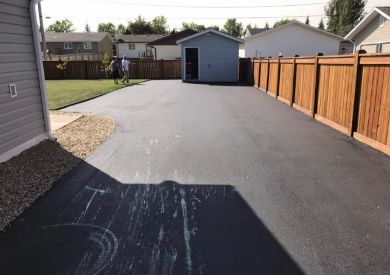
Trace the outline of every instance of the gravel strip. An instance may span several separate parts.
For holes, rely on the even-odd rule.
[[[9,223],[19,215],[38,198],[51,188],[52,184],[62,177],[90,154],[95,148],[106,140],[111,134],[115,125],[114,120],[106,116],[90,114],[84,114],[84,116],[53,133],[57,138],[57,142],[46,140],[6,162],[0,164],[0,231],[4,229]]]

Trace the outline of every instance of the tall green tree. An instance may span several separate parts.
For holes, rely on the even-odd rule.
[[[167,19],[163,16],[158,16],[153,19],[151,23],[153,31],[153,33],[158,34],[165,34],[169,31],[167,31],[168,28],[167,23]]]
[[[89,24],[86,24],[85,27],[85,32],[91,32],[91,30]]]
[[[269,30],[270,29],[269,24],[267,21],[265,25],[265,30]]]
[[[114,24],[110,22],[106,22],[108,23],[99,23],[98,26],[97,31],[100,32],[106,32],[111,34],[115,34],[116,32],[116,28]]]
[[[276,28],[289,23],[293,21],[292,19],[283,19],[276,21],[273,26],[273,28]]]
[[[58,21],[58,20],[54,23],[48,26],[46,30],[46,31],[51,32],[72,32],[74,31],[73,24],[70,20],[66,19],[64,20]]]
[[[128,24],[126,31],[127,34],[152,34],[153,32],[153,28],[151,23],[147,21],[139,15],[134,21],[130,21]]]
[[[242,23],[238,22],[237,22],[236,18],[229,18],[224,25],[224,29],[223,27],[224,32],[232,36],[237,37],[241,37],[243,34],[243,27]]]
[[[123,24],[119,24],[117,27],[116,32],[118,34],[125,34],[126,32],[126,28]]]
[[[323,19],[322,17],[319,23],[318,28],[322,30],[325,30],[325,24]]]
[[[310,20],[309,16],[307,16],[305,22],[306,25],[310,25]]]
[[[186,23],[188,22],[183,22],[182,25],[182,30],[188,29],[192,29],[196,31],[203,31],[207,28],[203,25],[194,23],[195,22]]]
[[[331,0],[325,8],[325,13],[327,17],[327,30],[336,34],[343,36],[350,32],[356,25],[360,21],[363,16],[364,10],[366,4],[366,0]]]

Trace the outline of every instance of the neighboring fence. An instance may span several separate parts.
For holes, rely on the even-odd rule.
[[[390,155],[390,54],[374,55],[357,54],[348,56],[328,56],[258,59],[254,59],[250,61],[252,69],[246,69],[252,76],[240,75],[240,79],[249,81],[256,87],[264,90],[268,94],[318,120],[381,151],[386,154]],[[248,60],[240,60],[240,65],[248,67]]]
[[[58,79],[100,79],[107,78],[107,73],[104,72],[102,61],[68,61],[65,70],[61,70],[56,67],[61,63],[57,61],[44,61],[45,78],[49,80]],[[131,60],[130,68],[130,78],[141,79],[181,79],[181,60]]]

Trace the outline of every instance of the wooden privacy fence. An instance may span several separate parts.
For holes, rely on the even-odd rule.
[[[390,54],[373,55],[361,54],[346,56],[323,56],[307,57],[251,59],[252,69],[248,70],[253,76],[244,76],[248,81],[268,94],[325,124],[334,128],[347,135],[352,136],[358,140],[367,144],[390,156]]]
[[[61,63],[57,61],[44,61],[45,78],[49,80],[58,79],[100,79],[107,78],[108,74],[104,72],[102,61],[68,61],[65,70],[61,70],[56,67]],[[129,68],[130,72],[130,78],[141,79],[181,79],[181,60],[131,60],[132,63]]]

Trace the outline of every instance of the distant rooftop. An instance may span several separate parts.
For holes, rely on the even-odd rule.
[[[132,34],[130,35],[116,35],[114,36],[116,42],[129,43],[148,43],[154,41],[163,37],[168,36],[164,34]]]
[[[251,36],[254,35],[255,35],[264,31],[266,31],[266,29],[264,28],[249,28],[247,29],[249,33]]]
[[[50,32],[46,32],[45,34],[46,42],[99,42],[103,40],[109,34],[105,32],[72,32],[64,33]]]

